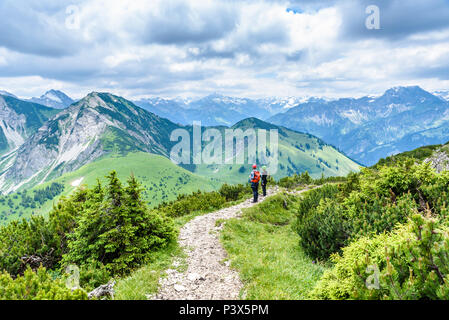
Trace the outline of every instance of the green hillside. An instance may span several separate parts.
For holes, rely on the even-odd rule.
[[[334,176],[345,176],[351,172],[358,172],[360,169],[360,165],[320,139],[311,135],[298,132],[274,125],[265,122],[254,118],[250,118],[242,121],[233,126],[232,129],[241,129],[244,131],[248,129],[265,129],[268,133],[270,129],[277,129],[279,133],[279,147],[278,170],[274,177],[276,179],[308,171],[313,178],[320,178],[323,174],[325,177]],[[230,183],[239,183],[246,182],[251,169],[252,163],[248,163],[245,158],[246,165],[237,164],[231,165],[197,165],[190,169],[195,173],[201,176],[210,177]],[[259,166],[265,164],[258,161]],[[247,146],[245,146],[245,155],[247,152]],[[223,127],[217,129],[224,131]]]
[[[407,158],[412,158],[417,160],[422,161],[432,156],[435,151],[439,150],[448,154],[449,154],[449,143],[442,145],[429,145],[425,146],[409,151],[401,153],[388,157],[384,159],[380,159],[378,163],[374,167],[378,166],[387,165],[391,165],[400,160],[403,160]]]
[[[0,224],[20,218],[26,218],[34,214],[47,214],[54,202],[63,195],[67,195],[75,189],[77,185],[87,185],[91,186],[96,183],[96,179],[100,177],[104,182],[104,178],[112,170],[116,170],[120,180],[124,181],[133,173],[144,188],[143,196],[151,208],[165,201],[175,200],[178,194],[188,194],[198,190],[211,191],[217,189],[221,184],[213,180],[199,177],[186,170],[175,165],[166,157],[141,152],[129,154],[123,157],[106,157],[84,166],[76,171],[65,174],[58,178],[26,191],[19,192],[4,196],[0,196]],[[40,198],[44,198],[44,202],[38,203]],[[46,199],[47,194],[52,200]],[[63,191],[59,193],[62,188],[63,185]]]

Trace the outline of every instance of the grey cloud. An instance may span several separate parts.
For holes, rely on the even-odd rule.
[[[423,68],[418,71],[413,73],[414,76],[421,78],[436,78],[440,80],[449,80],[449,65],[445,65],[447,66],[435,67]]]
[[[342,37],[349,39],[355,39],[382,38],[394,41],[402,39],[414,34],[424,32],[449,28],[449,1],[445,0],[406,0],[349,0],[340,2],[338,6],[343,16],[343,24],[341,29]],[[380,10],[380,30],[370,30],[366,28],[365,22],[368,15],[365,11],[369,5],[377,5]]]
[[[286,56],[286,60],[289,61],[294,62],[302,60],[306,54],[305,50],[300,50],[289,54]]]
[[[18,0],[4,0],[0,2],[0,11],[1,15],[0,24],[0,47],[4,47],[19,52],[45,56],[51,56],[55,57],[69,55],[76,53],[79,50],[74,42],[76,34],[65,28],[65,5],[59,1],[38,1],[34,2]],[[58,24],[52,24],[55,20]]]
[[[284,4],[286,7],[294,9],[319,9],[325,7],[333,6],[334,5],[336,1],[334,0],[269,0],[266,2],[270,2]]]
[[[225,39],[230,43],[226,48],[221,50],[215,49],[212,42],[208,42],[203,44],[197,44],[198,53],[189,52],[189,58],[194,60],[221,59],[234,59],[238,53],[247,54],[256,59],[263,59],[263,57],[259,50],[261,45],[268,44],[278,45],[280,47],[289,43],[288,31],[284,25],[272,23],[268,25],[262,26],[256,30],[242,30],[238,27],[230,34]]]
[[[242,1],[233,0],[217,2],[217,6],[195,7],[188,1],[165,1],[160,9],[150,13],[142,20],[143,13],[131,16],[129,21],[121,20],[117,30],[101,24],[102,14],[90,13],[86,29],[91,37],[90,42],[77,38],[77,34],[66,30],[56,22],[64,22],[66,4],[58,0],[21,1],[2,0],[0,4],[1,13],[7,12],[4,19],[0,20],[0,47],[8,48],[4,56],[0,58],[0,76],[7,77],[41,76],[45,81],[56,80],[92,90],[99,88],[115,90],[126,90],[133,94],[158,94],[171,95],[180,93],[178,88],[192,88],[191,94],[201,94],[215,91],[238,95],[245,91],[254,90],[251,94],[265,94],[260,90],[271,81],[286,82],[286,86],[315,90],[361,90],[374,84],[373,80],[359,78],[350,62],[332,72],[333,62],[357,60],[366,47],[353,40],[379,38],[372,42],[373,50],[406,49],[416,44],[426,47],[428,41],[421,39],[410,43],[407,36],[426,31],[441,30],[449,26],[448,9],[449,1],[437,0],[368,0],[354,1],[350,0],[264,1],[282,3],[287,8],[309,12],[336,5],[344,17],[339,42],[330,43],[324,48],[312,46],[304,48],[295,46],[289,37],[290,31],[281,21],[265,22],[257,24],[246,23],[248,18],[239,6]],[[449,80],[449,59],[443,58],[430,67],[402,66],[396,74],[389,73],[393,81],[434,78]],[[370,31],[365,28],[365,9],[368,4],[378,4],[381,11],[381,31]],[[174,71],[171,65],[193,62],[199,67],[192,70]],[[321,74],[308,71],[325,63],[331,63],[330,73]],[[117,65],[106,64],[108,56],[117,57]],[[292,71],[302,75],[296,80],[287,76]],[[121,53],[131,55],[130,60],[119,61]],[[438,43],[444,43],[449,40],[434,39]],[[244,59],[237,61],[240,54],[245,54]],[[14,92],[16,88],[4,88]],[[336,79],[343,74],[345,79]]]
[[[430,66],[426,66],[412,67],[405,72],[402,76],[405,78],[428,78],[426,79],[432,78],[437,79],[442,81],[449,80],[449,54],[444,57],[440,58],[438,65]]]
[[[175,44],[196,43],[201,43],[221,38],[230,32],[234,29],[237,21],[236,13],[231,7],[225,6],[218,6],[209,10],[202,10],[198,8],[193,8],[187,1],[181,2],[165,1],[159,13],[150,13],[147,19],[147,23],[143,37],[145,43]]]
[[[4,77],[40,76],[46,79],[62,81],[68,83],[74,83],[79,86],[89,87],[93,90],[97,88],[112,89],[128,89],[138,92],[144,90],[162,90],[164,87],[174,91],[180,83],[202,81],[220,75],[221,71],[213,69],[207,69],[187,71],[170,71],[170,65],[164,62],[162,57],[149,58],[125,62],[113,67],[108,66],[103,63],[103,51],[99,50],[80,54],[74,57],[53,58],[21,54],[16,54],[10,58],[8,65],[0,65],[0,74]]]
[[[233,59],[235,56],[236,52],[232,50],[227,49],[225,50],[215,50],[210,44],[207,44],[203,45],[198,48],[198,52],[188,52],[188,55],[189,59],[196,60],[200,60],[217,59],[215,58],[222,59]]]

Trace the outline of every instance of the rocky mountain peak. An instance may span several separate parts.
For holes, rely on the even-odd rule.
[[[144,151],[167,156],[169,149],[169,134],[177,126],[167,120],[158,117],[137,107],[129,101],[117,96],[107,93],[92,92],[84,98],[58,114],[42,126],[37,132],[27,139],[19,149],[15,151],[15,159],[8,169],[0,175],[0,189],[6,192],[11,192],[23,186],[39,184],[52,177],[75,170],[86,164],[91,162],[108,153],[121,153],[133,151]]]
[[[75,102],[74,101],[73,99],[72,99],[63,92],[59,90],[51,89],[46,92],[41,96],[38,98],[32,98],[28,101],[36,103],[53,108],[58,109],[62,109],[66,108]]]
[[[409,86],[405,87],[395,87],[388,90],[379,99],[383,101],[387,101],[393,103],[415,103],[432,102],[440,100],[440,99],[418,86]]]

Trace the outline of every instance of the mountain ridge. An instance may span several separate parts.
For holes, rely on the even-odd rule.
[[[176,129],[193,130],[188,126],[182,126],[160,117],[137,106],[124,98],[107,93],[92,92],[80,101],[61,111],[42,126],[15,151],[8,160],[8,166],[0,170],[0,190],[8,193],[21,188],[33,186],[55,178],[65,173],[73,171],[106,155],[111,154],[125,155],[130,152],[144,152],[158,154],[168,158],[171,149],[175,142],[170,141],[171,132]],[[290,155],[289,162],[282,171],[285,173],[308,169],[315,172],[334,173],[338,174],[339,167],[331,169],[325,158],[326,153],[312,161],[315,151],[306,150],[305,145],[316,145],[317,150],[325,144],[308,135],[301,134],[285,129],[280,129],[285,135],[282,146],[286,148],[285,152]],[[351,169],[357,170],[358,166],[332,147],[326,148],[329,154],[340,159],[344,164],[340,165],[342,169],[341,174],[345,174]],[[308,165],[313,167],[302,166],[295,160],[298,153],[308,153],[297,158],[307,160]],[[302,144],[298,141],[296,150],[293,141],[290,136],[309,141]],[[212,174],[208,168],[202,169],[203,176]],[[259,126],[275,126],[264,122],[259,122]],[[322,164],[327,163],[327,167]]]
[[[0,177],[0,185],[9,192],[15,190],[25,184],[30,183],[42,182],[53,176],[78,169],[84,164],[93,161],[108,152],[104,149],[113,148],[115,143],[123,144],[123,149],[151,152],[168,156],[168,150],[158,138],[162,140],[168,140],[162,136],[166,130],[170,130],[170,123],[139,108],[142,119],[138,117],[139,109],[130,109],[125,99],[102,93],[93,92],[77,103],[60,112],[53,118],[48,121],[17,150],[13,164]],[[150,128],[148,123],[153,121],[159,125],[160,134]],[[131,114],[136,116],[137,122],[130,118]],[[109,140],[111,136],[114,138],[110,145]],[[114,99],[116,104],[110,103]]]
[[[0,156],[6,152],[8,152],[17,148],[30,136],[40,128],[51,116],[55,115],[58,111],[54,109],[38,104],[27,102],[10,95],[0,95],[0,124]]]
[[[405,151],[430,143],[443,143],[447,137],[445,128],[449,128],[449,103],[443,99],[432,94],[415,85],[410,87],[396,87],[388,90],[382,95],[377,97],[347,98],[321,103],[313,103],[303,104],[268,119],[271,123],[280,124],[295,130],[308,132],[323,139],[342,150],[351,157],[366,165],[371,165],[381,158],[398,152]],[[442,128],[440,133],[434,130]]]

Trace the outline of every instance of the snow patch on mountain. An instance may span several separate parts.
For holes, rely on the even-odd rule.
[[[43,97],[56,102],[61,103],[62,103],[61,97],[60,99],[54,92],[47,92]]]
[[[307,117],[306,121],[310,121],[316,124],[321,125],[332,125],[334,121],[332,119],[328,118],[327,118],[325,114],[320,114],[322,115],[316,115],[308,117]]]
[[[82,177],[78,179],[73,181],[71,184],[71,186],[75,187],[79,187],[84,179],[84,177]]]
[[[29,101],[35,103],[41,104],[52,108],[61,109],[67,108],[69,106],[74,103],[74,100],[69,97],[64,93],[61,91],[52,89],[48,91],[39,98],[34,97],[28,100]]]
[[[346,110],[342,112],[341,113],[340,115],[344,118],[346,118],[352,122],[353,123],[359,125],[368,120],[368,116],[364,114],[359,110],[349,109],[351,110]]]
[[[447,101],[449,101],[449,91],[438,91],[434,92],[435,95]]]
[[[15,98],[16,98],[18,97],[13,94],[3,90],[0,90],[0,95],[9,96]]]

